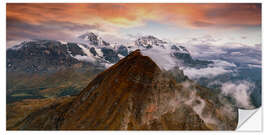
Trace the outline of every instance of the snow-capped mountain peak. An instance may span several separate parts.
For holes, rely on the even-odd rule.
[[[101,37],[96,34],[92,32],[88,32],[78,37],[79,38],[84,40],[88,42],[92,45],[99,46],[109,46],[110,44],[102,39]]]
[[[135,41],[135,45],[147,48],[152,48],[153,46],[157,46],[164,47],[164,44],[167,44],[167,42],[161,40],[153,36],[149,35],[150,36],[143,36],[139,38]]]

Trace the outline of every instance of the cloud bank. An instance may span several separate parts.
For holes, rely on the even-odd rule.
[[[232,67],[236,67],[236,65],[232,63],[226,62],[228,61],[217,60],[213,60],[214,63],[213,64],[209,64],[209,66],[205,68],[193,68],[187,67],[182,70],[184,70],[184,74],[188,76],[190,78],[195,80],[203,77],[208,78],[212,78],[218,75],[229,73],[233,72]]]
[[[243,108],[246,109],[253,109],[254,107],[251,103],[250,99],[251,89],[252,88],[255,86],[253,83],[246,81],[240,81],[238,82],[229,82],[223,83],[221,89],[223,94],[227,96],[230,96],[236,100],[236,103],[237,107]]]

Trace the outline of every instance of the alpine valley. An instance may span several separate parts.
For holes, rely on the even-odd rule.
[[[224,51],[218,55],[205,55],[213,49],[209,46],[190,46],[186,44],[174,43],[162,40],[150,35],[137,38],[133,43],[125,44],[109,43],[95,33],[89,32],[78,37],[76,41],[68,42],[53,40],[36,40],[26,41],[7,49],[7,130],[14,130],[140,130],[234,130],[237,125],[238,113],[237,109],[253,109],[261,106],[261,62],[261,51],[256,48],[242,46],[230,48],[220,47],[214,48]]]

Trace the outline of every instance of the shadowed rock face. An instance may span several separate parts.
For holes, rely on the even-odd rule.
[[[28,73],[47,73],[56,72],[62,69],[72,68],[77,64],[81,64],[87,67],[92,66],[94,66],[94,63],[92,63],[81,61],[73,57],[77,55],[83,56],[87,56],[86,55],[78,45],[77,43],[70,43],[62,44],[62,43],[58,41],[48,40],[36,40],[34,41],[24,42],[19,45],[18,45],[17,49],[7,49],[7,59],[6,64],[7,72],[10,73],[15,73],[19,72]]]
[[[119,61],[121,59],[118,57],[118,53],[112,49],[103,47],[102,49],[101,47],[101,50],[104,56],[104,59],[112,63],[115,63]]]
[[[178,71],[161,71],[159,67],[147,56],[142,56],[139,50],[136,50],[113,66],[98,75],[74,100],[67,102],[63,102],[32,113],[13,129],[38,129],[49,130],[53,129],[68,130],[232,130],[236,128],[237,124],[237,111],[223,98],[212,93],[209,89],[201,87],[183,75],[183,73]],[[171,74],[177,72],[178,78]],[[34,115],[38,113],[40,115]]]

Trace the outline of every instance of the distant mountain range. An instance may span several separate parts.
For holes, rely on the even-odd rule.
[[[71,67],[78,64],[87,65],[92,65],[106,68],[118,62],[122,58],[126,56],[131,52],[137,49],[147,52],[152,50],[159,49],[159,51],[169,51],[171,59],[178,59],[175,62],[183,65],[195,67],[205,66],[212,63],[211,61],[194,60],[186,48],[182,46],[178,46],[173,44],[169,44],[153,36],[147,36],[141,37],[135,41],[134,45],[112,45],[104,40],[100,37],[93,33],[87,33],[77,37],[85,42],[82,43],[66,42],[61,41],[43,40],[37,40],[25,42],[7,49],[7,72],[16,72],[20,71],[25,72],[48,72],[60,69],[66,67]]]
[[[176,68],[180,69],[191,79],[204,86],[208,87],[221,94],[226,94],[233,104],[239,107],[249,109],[261,106],[261,78],[260,55],[260,50],[255,50],[251,48],[222,48],[225,53],[219,54],[212,53],[212,55],[207,56],[203,55],[212,49],[206,46],[199,46],[197,52],[203,54],[194,56],[190,53],[189,47],[176,43],[167,42],[150,35],[140,37],[130,44],[113,44],[106,41],[95,33],[90,32],[79,36],[76,41],[68,42],[52,40],[36,40],[26,41],[7,49],[7,102],[10,103],[26,99],[56,97],[60,97],[68,95],[77,95],[88,83],[92,79],[99,73],[107,69],[137,49],[141,50],[142,55],[148,56],[163,70],[168,70]],[[231,93],[226,93],[225,87],[226,82],[233,84],[233,86],[237,86],[243,82],[245,86],[243,91],[249,97],[243,98],[252,103],[243,105],[237,102],[242,99],[237,99],[238,95]],[[247,59],[251,59],[250,63]]]

